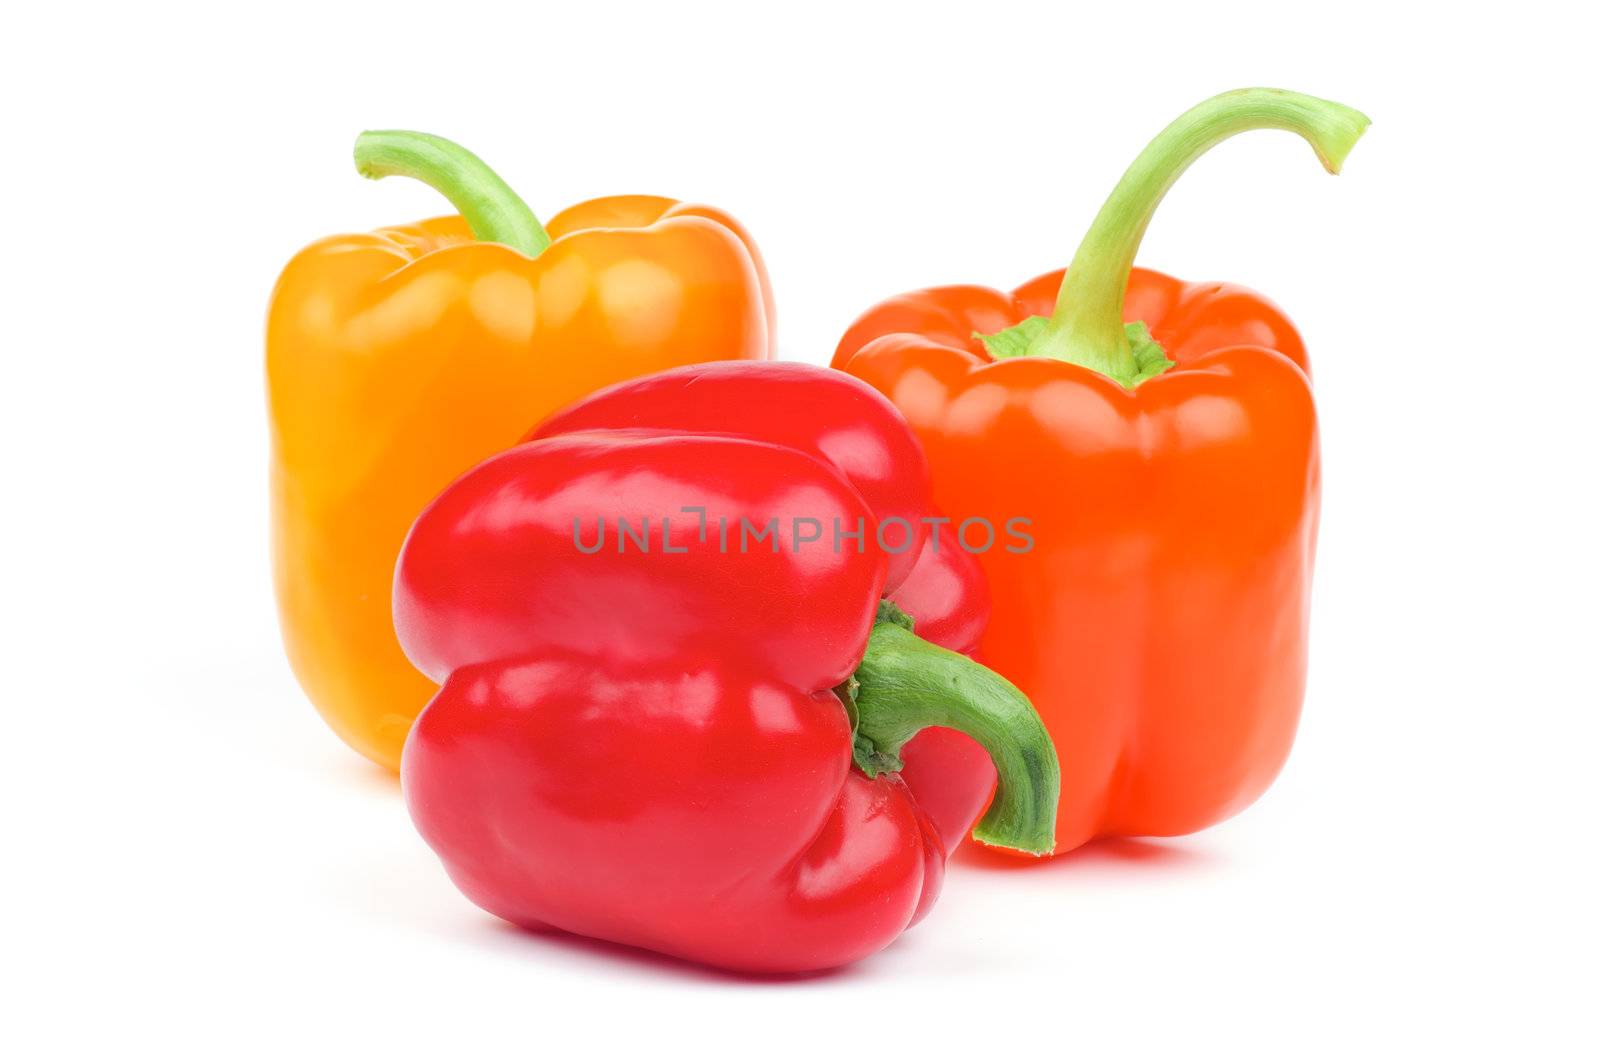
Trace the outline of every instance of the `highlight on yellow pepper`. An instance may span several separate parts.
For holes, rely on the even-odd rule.
[[[604,196],[569,207],[543,226],[520,198],[476,156],[450,141],[410,131],[362,133],[354,149],[358,170],[371,179],[400,174],[424,181],[446,196],[460,215],[320,240],[293,257],[276,284],[268,313],[266,359],[271,447],[271,523],[276,592],[287,655],[298,680],[326,721],[348,745],[375,762],[396,770],[409,726],[437,689],[402,655],[390,617],[394,561],[412,521],[438,492],[475,463],[513,444],[546,415],[601,387],[670,367],[711,360],[768,358],[774,347],[772,292],[760,254],[743,226],[718,209],[647,195]]]

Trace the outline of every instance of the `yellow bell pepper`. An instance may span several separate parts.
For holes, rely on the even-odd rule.
[[[773,347],[772,296],[760,254],[742,226],[717,209],[651,196],[615,196],[587,201],[558,214],[545,229],[517,195],[476,157],[449,141],[410,132],[365,133],[356,144],[357,166],[365,176],[404,175],[423,180],[447,196],[461,215],[316,242],[298,254],[283,271],[271,299],[265,347],[272,449],[272,540],[277,597],[287,654],[301,685],[333,730],[359,753],[394,770],[413,720],[436,690],[401,653],[390,616],[395,557],[413,520],[440,490],[472,465],[511,445],[548,414],[598,388],[674,366],[710,360],[767,358]]]

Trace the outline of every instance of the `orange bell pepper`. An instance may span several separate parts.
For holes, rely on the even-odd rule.
[[[1131,266],[1140,241],[1161,198],[1187,166],[1216,143],[1245,129],[1282,128],[1305,137],[1333,173],[1368,123],[1348,107],[1292,93],[1257,88],[1218,96],[1180,117],[1139,156],[1102,208],[1068,270],[1043,276],[1010,293],[970,285],[905,294],[866,312],[843,337],[833,363],[877,387],[902,410],[925,445],[939,508],[997,526],[1029,518],[1032,549],[991,549],[978,557],[991,585],[992,617],[977,654],[1030,697],[1053,736],[1063,768],[1055,850],[1065,852],[1098,835],[1177,835],[1200,829],[1249,805],[1281,770],[1297,727],[1306,671],[1308,602],[1320,493],[1318,429],[1305,349],[1286,316],[1261,296],[1229,284],[1184,282]]]
[[[355,146],[358,167],[365,176],[407,175],[442,191],[462,214],[367,234],[334,236],[306,247],[285,268],[272,297],[267,327],[266,360],[272,447],[272,536],[277,597],[287,654],[303,689],[338,735],[366,757],[395,770],[411,723],[437,689],[406,660],[395,637],[390,611],[395,562],[404,537],[421,509],[453,479],[479,461],[513,444],[547,414],[601,387],[670,367],[708,360],[767,358],[774,345],[772,298],[761,256],[745,231],[721,210],[650,196],[617,196],[586,201],[557,215],[546,230],[522,201],[479,159],[447,140],[406,132],[364,133]]]

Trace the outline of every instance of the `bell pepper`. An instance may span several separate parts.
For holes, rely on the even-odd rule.
[[[994,600],[980,655],[1032,698],[1071,770],[1065,781],[1055,850],[1069,851],[1098,835],[1169,836],[1196,831],[1247,806],[1267,787],[1285,762],[1297,726],[1307,664],[1308,602],[1320,496],[1318,428],[1305,346],[1286,316],[1264,297],[1230,283],[1188,283],[1131,265],[1143,234],[1162,196],[1189,165],[1219,141],[1246,130],[1279,127],[1304,137],[1334,174],[1369,122],[1349,107],[1290,92],[1253,88],[1217,96],[1176,119],[1135,161],[1098,214],[1068,269],[1040,277],[1009,293],[979,286],[942,287],[901,295],[865,312],[844,334],[832,363],[889,395],[924,443],[940,507],[990,519],[1028,516],[1035,547],[1024,552],[993,550],[979,557]]]
[[[988,789],[955,820],[936,820],[899,774],[901,747],[928,725],[961,730],[991,755],[999,778],[994,800],[973,833],[980,841],[1038,854],[1049,848],[1060,779],[1048,736],[1024,696],[996,673],[914,634],[915,619],[882,597],[903,588],[928,544],[926,465],[906,425],[881,396],[839,372],[797,364],[718,364],[679,369],[608,389],[544,422],[529,441],[486,460],[447,488],[419,517],[400,554],[394,590],[395,625],[406,653],[441,689],[419,718],[403,753],[402,788],[413,821],[465,895],[487,911],[526,928],[564,930],[740,971],[795,972],[839,966],[881,949],[930,907],[943,876],[944,832],[964,833]]]
[[[525,442],[553,431],[608,428],[623,422],[631,427],[728,433],[779,441],[840,463],[876,513],[898,531],[909,526],[909,536],[890,542],[887,599],[915,618],[916,633],[930,643],[971,656],[990,616],[987,587],[974,555],[960,546],[947,518],[929,508],[926,462],[900,416],[880,396],[840,375],[784,364],[763,366],[761,372],[709,370],[666,373],[600,392],[528,433]],[[899,752],[901,776],[935,826],[947,853],[953,852],[987,804],[997,779],[988,753],[969,736],[952,728],[930,727],[913,736]],[[858,438],[835,436],[834,421],[845,408],[852,423],[867,422],[884,447],[897,442],[892,458],[881,458]],[[807,390],[831,399],[833,416],[774,417],[773,412]]]
[[[405,175],[425,181],[449,198],[461,215],[317,242],[292,259],[276,285],[269,311],[266,360],[272,445],[272,537],[277,596],[286,651],[302,687],[334,731],[362,755],[395,770],[409,725],[436,689],[406,661],[394,636],[389,607],[395,559],[412,520],[438,491],[473,464],[513,443],[542,416],[604,385],[703,359],[766,359],[773,349],[772,299],[761,257],[743,228],[719,210],[640,195],[601,198],[570,207],[543,227],[521,199],[476,157],[446,140],[409,132],[368,132],[356,142],[356,165],[365,176]]]

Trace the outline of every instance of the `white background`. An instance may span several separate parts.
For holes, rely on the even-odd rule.
[[[480,10],[470,5],[28,6],[0,15],[4,516],[3,1021],[6,1055],[280,1055],[907,1055],[1049,1048],[1066,1055],[1596,1055],[1596,561],[1596,227],[1594,37],[1567,5],[1442,5],[1428,14],[1398,3],[1111,5],[662,5],[625,11],[574,2]],[[442,211],[422,185],[358,179],[348,149],[362,127],[415,127],[458,138],[494,164],[543,216],[593,194],[643,190],[722,204],[751,226],[777,285],[784,356],[822,362],[850,318],[880,296],[935,282],[1014,284],[1063,262],[1124,164],[1169,118],[1213,92],[1250,83],[1297,88],[1362,107],[1376,122],[1336,180],[1291,136],[1260,132],[1224,145],[1192,170],[1158,214],[1140,261],[1191,279],[1228,278],[1265,290],[1297,320],[1312,350],[1324,428],[1326,492],[1306,719],[1288,769],[1262,802],[1229,823],[1188,839],[1098,846],[1025,872],[956,861],[935,914],[886,952],[840,974],[790,982],[746,981],[607,946],[526,935],[499,926],[460,897],[410,827],[394,785],[334,740],[298,691],[279,652],[267,570],[261,324],[274,275],[302,243]]]

